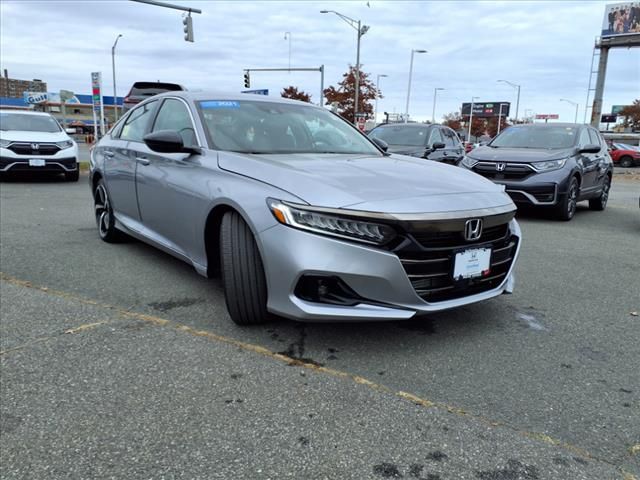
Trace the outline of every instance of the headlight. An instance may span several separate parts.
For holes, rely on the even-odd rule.
[[[396,236],[395,230],[390,226],[358,220],[307,210],[302,206],[295,207],[273,199],[268,199],[267,203],[275,218],[282,224],[307,231],[379,245],[387,243]]]
[[[0,147],[4,148],[8,147],[11,143],[11,141],[10,140],[0,139]]]
[[[461,164],[468,168],[473,168],[478,162],[478,160],[476,160],[470,157],[466,156],[464,156],[462,161]]]
[[[558,169],[563,168],[567,160],[565,157],[565,159],[548,161],[540,162],[535,162],[530,164],[532,168],[538,172],[544,172]]]
[[[73,142],[69,140],[66,141],[56,142],[56,145],[61,149],[65,149],[69,148],[73,146]]]

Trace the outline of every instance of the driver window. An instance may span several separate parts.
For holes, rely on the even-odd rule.
[[[195,131],[187,108],[182,101],[174,99],[166,99],[163,103],[156,118],[152,131],[154,132],[162,130],[170,130],[178,132],[181,136],[185,146],[197,146]]]
[[[431,132],[430,138],[428,144],[432,145],[436,143],[444,143],[441,133],[439,128],[433,128]]]

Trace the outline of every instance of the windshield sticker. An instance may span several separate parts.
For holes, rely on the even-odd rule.
[[[224,109],[236,109],[241,107],[238,101],[204,101],[200,103],[202,108],[209,109],[221,108]]]

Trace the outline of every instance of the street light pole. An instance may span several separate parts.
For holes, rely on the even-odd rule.
[[[474,101],[479,98],[481,97],[472,97],[470,109],[469,124],[467,141],[470,142],[471,140],[471,129],[473,114]]]
[[[411,51],[411,56],[409,74],[407,94],[406,102],[405,115],[404,123],[408,123],[409,110],[410,98],[412,78],[412,74],[414,55],[416,53],[427,53],[427,50],[413,49]]]
[[[369,26],[365,25],[362,25],[360,20],[355,20],[334,10],[321,10],[320,13],[334,13],[347,23],[357,31],[357,52],[356,61],[355,82],[354,115],[354,124],[358,122],[356,119],[359,108],[359,100],[360,80],[359,76],[360,70],[360,38],[369,30]]]
[[[117,100],[116,83],[115,60],[115,49],[117,45],[118,41],[122,36],[122,34],[118,34],[112,47],[112,64],[113,86],[113,91],[114,113],[114,124],[118,119],[118,107]]]
[[[515,120],[517,124],[518,119],[519,107],[520,96],[520,92],[521,86],[506,80],[496,80],[499,82],[505,83],[517,89],[517,93],[516,112]]]
[[[432,112],[432,123],[436,124],[435,123],[435,115],[436,105],[437,91],[444,90],[446,89],[438,87],[437,87],[435,88],[434,89],[433,109]]]
[[[291,69],[291,32],[285,32],[284,37],[285,40],[289,39],[288,63],[288,68]]]
[[[574,123],[578,124],[577,123],[578,113],[579,104],[570,100],[564,99],[561,98],[560,101],[563,101],[573,105],[574,107],[575,105],[575,114]]]
[[[374,122],[378,123],[377,122],[378,102],[378,97],[379,93],[376,96],[374,110]],[[385,78],[389,76],[385,74],[378,74],[376,78],[376,91],[379,92],[379,85],[380,78]]]

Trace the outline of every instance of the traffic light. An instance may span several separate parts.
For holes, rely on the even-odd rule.
[[[193,24],[191,14],[189,13],[188,15],[183,17],[184,33],[184,40],[190,42],[194,42]]]
[[[244,74],[244,87],[246,88],[250,88],[250,73],[247,69]]]

